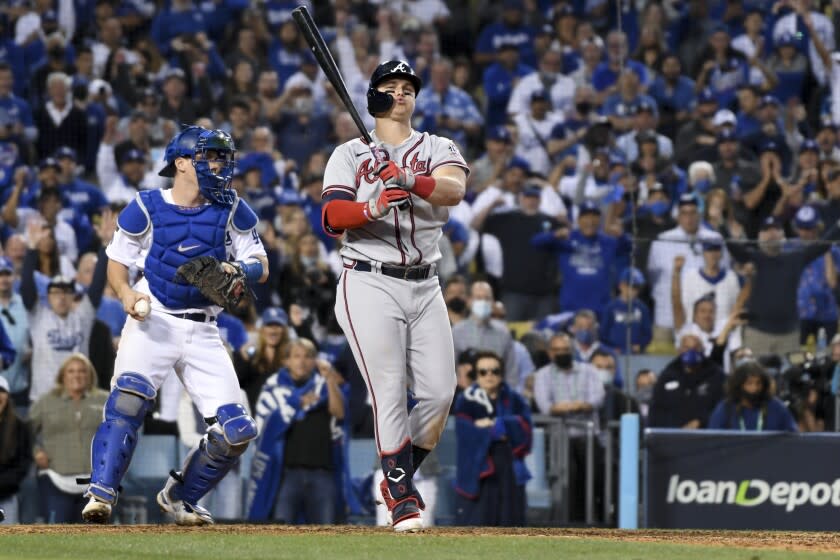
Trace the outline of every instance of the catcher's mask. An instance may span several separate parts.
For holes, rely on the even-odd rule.
[[[200,192],[209,200],[214,203],[225,206],[231,206],[236,198],[236,193],[231,187],[235,166],[235,149],[233,140],[229,134],[221,130],[205,130],[200,134],[196,143],[193,160]]]
[[[390,109],[394,102],[393,97],[386,92],[382,92],[376,89],[380,83],[389,79],[398,78],[402,78],[407,80],[413,84],[415,91],[415,96],[419,93],[422,86],[422,81],[413,69],[407,62],[399,60],[390,60],[379,65],[373,73],[370,80],[367,93],[368,111],[372,116],[386,112]]]

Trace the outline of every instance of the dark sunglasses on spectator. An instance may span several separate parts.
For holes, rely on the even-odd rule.
[[[492,374],[498,376],[501,374],[501,368],[491,368],[487,369],[483,368],[481,368],[477,370],[477,374],[480,376],[484,376],[488,374]]]
[[[839,176],[840,178],[840,170],[833,170],[826,174],[826,176],[828,181],[831,182],[835,181]]]

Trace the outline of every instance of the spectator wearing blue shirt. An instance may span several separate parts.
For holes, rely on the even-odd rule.
[[[288,20],[281,25],[276,37],[270,44],[268,58],[270,66],[278,73],[280,91],[284,87],[287,80],[293,75],[299,71],[302,64],[304,50],[300,48],[300,37],[298,29],[294,21]]]
[[[827,253],[808,264],[802,272],[797,289],[797,307],[800,323],[800,344],[804,345],[810,336],[817,337],[820,329],[824,329],[829,340],[836,334],[839,314],[835,291],[837,284],[837,271],[840,266],[840,248],[833,246]],[[807,204],[798,210],[793,221],[797,235],[801,241],[806,243],[816,241],[820,238],[820,229],[821,223],[816,208]]]
[[[793,432],[799,431],[796,421],[784,403],[771,394],[771,378],[764,368],[757,361],[747,360],[737,366],[726,382],[726,397],[714,409],[709,419],[708,429],[741,431],[746,432],[778,431]]]
[[[607,60],[598,65],[593,72],[592,85],[599,93],[608,94],[614,91],[621,71],[626,68],[637,74],[640,85],[647,86],[649,77],[646,67],[637,61],[627,59],[628,51],[627,36],[619,31],[610,31],[607,37]]]
[[[570,232],[568,226],[562,226],[555,230],[536,234],[531,240],[532,246],[558,254],[559,264],[563,280],[560,292],[560,306],[563,311],[575,311],[581,309],[591,309],[600,315],[610,298],[613,274],[617,264],[621,266],[629,255],[631,248],[630,238],[625,234],[618,237],[604,234],[600,231],[601,209],[595,202],[586,201],[579,206],[578,228]]]
[[[697,64],[694,74],[696,78],[698,89],[707,87],[712,90],[721,108],[728,108],[734,103],[736,90],[743,85],[752,83],[750,68],[753,63],[757,65],[766,80],[772,87],[775,83],[772,75],[758,58],[751,59],[749,64],[742,54],[731,46],[729,33],[725,25],[721,24],[716,26],[708,41],[707,45]]]
[[[507,119],[507,108],[514,84],[520,78],[532,73],[535,69],[521,63],[518,48],[510,43],[502,43],[497,50],[496,62],[485,69],[483,76],[483,87],[487,102],[487,107],[485,112],[486,120],[485,124],[488,128],[503,125]]]
[[[616,92],[607,97],[602,107],[602,114],[608,117],[614,128],[620,133],[633,129],[633,118],[636,107],[644,103],[649,107],[656,107],[656,103],[652,98],[641,91],[638,75],[630,69],[626,69],[619,75]]]
[[[480,132],[483,121],[482,115],[472,98],[463,90],[452,84],[452,64],[446,57],[435,61],[432,66],[430,87],[422,89],[416,101],[415,122],[419,122],[418,130],[450,138],[463,148],[467,146],[467,138],[477,136]]]
[[[11,122],[13,136],[32,143],[38,137],[38,130],[34,124],[32,111],[30,105],[23,99],[14,94],[15,82],[12,67],[6,63],[0,62],[0,110],[4,110]]]
[[[172,0],[170,7],[159,12],[152,21],[150,34],[159,51],[166,57],[183,49],[183,42],[179,40],[181,36],[192,36],[208,32],[204,14],[193,4],[192,0]]]
[[[761,99],[761,95],[759,89],[755,86],[748,84],[744,84],[736,90],[738,110],[736,114],[737,124],[736,122],[735,133],[738,138],[742,139],[754,134],[760,130],[761,124],[757,117],[757,113]]]
[[[776,42],[776,48],[767,61],[767,66],[776,76],[777,82],[771,93],[777,97],[783,105],[792,99],[803,100],[803,94],[808,71],[808,60],[806,56],[797,50],[797,40],[792,34],[784,34]]]
[[[294,160],[297,165],[298,169],[302,169],[307,158],[312,154],[328,145],[329,137],[333,127],[332,122],[328,115],[313,113],[314,103],[311,88],[302,86],[289,94],[290,102],[283,108],[280,117],[274,125],[273,130],[277,143],[277,149],[288,159]],[[318,231],[322,230],[319,224]]]
[[[682,66],[678,56],[672,53],[667,53],[663,58],[660,64],[660,73],[647,92],[656,101],[660,114],[658,131],[672,138],[675,137],[680,126],[688,121],[691,111],[696,99],[695,82],[682,74]]]
[[[5,18],[0,18],[0,65],[8,65],[11,70],[14,77],[14,93],[20,97],[25,97],[28,74],[28,69],[26,65],[23,49],[15,43],[14,37],[6,33]]]
[[[518,48],[523,63],[532,67],[536,67],[537,63],[534,45],[534,40],[536,33],[535,29],[523,23],[524,6],[522,0],[504,0],[502,7],[501,21],[487,25],[479,36],[474,57],[476,63],[483,66],[493,62],[498,47],[504,43],[512,44]]]
[[[77,177],[79,163],[76,151],[67,146],[62,146],[51,156],[59,162],[60,170],[58,177],[62,197],[78,210],[90,217],[101,213],[103,209],[108,206],[108,202],[101,189]],[[39,193],[33,193],[33,202]]]
[[[638,268],[625,268],[619,276],[619,296],[608,304],[604,310],[600,327],[600,339],[605,345],[624,353],[642,353],[652,340],[652,323],[651,312],[647,305],[638,298],[639,291],[645,284],[644,275]],[[629,330],[629,347],[627,336]]]
[[[234,353],[239,352],[242,347],[248,342],[248,335],[245,327],[242,321],[238,318],[226,312],[221,312],[217,318],[218,326],[221,337]]]

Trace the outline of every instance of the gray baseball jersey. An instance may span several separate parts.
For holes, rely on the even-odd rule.
[[[447,222],[449,213],[447,207],[433,206],[420,197],[412,196],[412,203],[407,209],[392,212],[384,218],[357,229],[347,231],[343,243],[341,255],[353,259],[401,265],[432,263],[442,258],[437,243],[442,235],[441,227]],[[377,165],[367,145],[360,137],[336,147],[326,166],[322,196],[325,202],[334,199],[365,201],[378,196],[384,187],[383,182],[373,174]],[[390,160],[418,175],[431,175],[434,170],[445,165],[456,165],[468,172],[467,164],[452,140],[429,134],[413,131],[406,141],[398,146],[383,145]],[[373,132],[374,141],[379,141]]]
[[[381,455],[394,453],[408,442],[430,450],[438,441],[446,421],[455,387],[454,349],[446,307],[437,277],[433,275],[421,280],[408,280],[354,268],[357,261],[371,261],[401,266],[434,263],[442,257],[437,245],[449,213],[446,207],[432,205],[420,197],[411,195],[411,204],[405,209],[394,209],[381,219],[345,233],[342,251],[344,270],[339,280],[335,310],[337,319],[347,337],[370,394],[374,417],[376,442]],[[326,166],[323,194],[325,202],[338,199],[364,202],[377,197],[385,186],[375,174],[375,161],[367,145],[359,138],[337,147]],[[413,131],[406,141],[397,146],[383,146],[392,161],[418,175],[429,175],[440,166],[455,165],[469,171],[457,147],[448,139]],[[407,386],[418,403],[409,414],[406,403]],[[330,234],[340,233],[325,224]]]

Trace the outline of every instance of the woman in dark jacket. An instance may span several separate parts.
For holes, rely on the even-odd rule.
[[[770,386],[770,377],[758,362],[748,361],[738,366],[727,381],[727,397],[720,402],[712,413],[708,425],[708,429],[751,431],[779,431],[798,432],[797,425],[791,413],[780,400],[772,396]]]
[[[478,526],[521,526],[525,524],[526,504],[525,484],[531,476],[523,460],[531,451],[533,426],[529,408],[525,400],[509,388],[503,380],[504,365],[502,359],[494,352],[482,351],[476,354],[472,377],[476,382],[459,395],[455,405],[457,448],[457,466],[455,486],[458,496],[456,520],[459,525]]]
[[[31,440],[27,426],[16,414],[14,407],[10,402],[9,388],[8,381],[0,375],[0,509],[5,512],[5,524],[18,524],[18,508],[17,495],[22,481],[26,475],[31,463]]]

